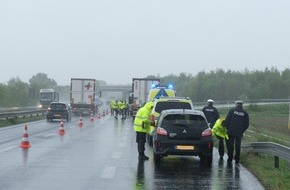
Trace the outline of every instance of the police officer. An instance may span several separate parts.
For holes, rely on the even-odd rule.
[[[218,150],[220,156],[220,160],[223,160],[224,152],[224,139],[227,140],[229,139],[227,132],[227,130],[225,126],[224,125],[225,119],[221,118],[219,118],[216,122],[212,129],[212,134],[216,136],[217,137],[219,141]]]
[[[249,125],[249,116],[247,112],[243,109],[243,101],[239,100],[235,102],[235,107],[229,110],[225,120],[225,125],[227,128],[227,130],[229,138],[226,142],[228,153],[228,163],[232,163],[234,151],[235,149],[235,163],[239,164],[240,158],[240,154],[241,142],[243,135],[243,134],[247,129]]]
[[[111,116],[115,115],[114,114],[114,105],[115,101],[114,100],[110,100],[110,104]]]
[[[139,109],[134,120],[134,129],[136,133],[136,141],[138,145],[139,160],[148,160],[149,158],[144,153],[145,149],[146,137],[149,132],[150,128],[150,114],[153,107],[153,103],[152,101],[148,101],[144,106]]]
[[[119,105],[118,100],[115,100],[114,105],[113,103],[114,112],[114,116],[117,120],[118,117],[119,111]]]
[[[207,120],[210,125],[211,129],[213,127],[216,121],[220,116],[218,110],[213,106],[214,100],[210,99],[207,100],[208,105],[203,108],[202,111],[204,113]]]

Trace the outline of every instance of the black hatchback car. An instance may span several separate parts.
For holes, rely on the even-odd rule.
[[[170,109],[162,111],[153,132],[153,140],[154,162],[159,163],[162,157],[170,155],[178,155],[195,156],[199,156],[202,162],[206,162],[209,166],[212,162],[213,148],[213,143],[211,130],[202,111],[194,110]]]
[[[48,108],[47,107],[47,111],[46,115],[47,121],[53,121],[55,119],[62,119],[62,118],[68,122],[70,122],[72,117],[72,110],[68,103],[60,102],[51,102]]]

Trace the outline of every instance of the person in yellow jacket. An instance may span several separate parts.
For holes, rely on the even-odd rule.
[[[223,126],[224,124],[225,119],[223,118],[219,118],[215,123],[212,129],[212,134],[216,136],[218,138],[219,142],[218,151],[220,156],[220,160],[223,160],[224,152],[224,139],[227,140],[228,140],[229,136],[228,138],[227,128]]]
[[[110,100],[110,106],[111,116],[115,115],[114,114],[114,107],[115,101],[114,100]]]
[[[147,160],[150,158],[144,154],[145,150],[146,137],[150,130],[150,114],[152,110],[153,106],[153,102],[152,101],[148,101],[144,106],[139,109],[134,120],[134,130],[136,133],[136,141],[138,145],[139,160]]]

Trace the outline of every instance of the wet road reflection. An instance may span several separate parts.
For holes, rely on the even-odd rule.
[[[243,166],[234,164],[229,164],[223,160],[214,162],[212,166],[206,166],[203,164],[201,164],[199,158],[195,157],[170,157],[166,158],[158,165],[154,165],[154,176],[153,183],[151,189],[198,189],[221,190],[230,190],[234,189],[239,190],[260,190],[264,189],[252,174],[246,170]]]
[[[108,117],[97,120],[93,123],[88,120],[90,118],[84,118],[84,126],[80,129],[77,125],[77,118],[70,123],[66,123],[65,128],[66,132],[64,136],[59,136],[58,131],[58,123],[40,123],[30,124],[32,128],[39,129],[43,126],[43,131],[29,136],[33,145],[30,149],[20,149],[19,144],[20,138],[8,144],[4,144],[0,145],[0,162],[5,164],[0,164],[0,189],[20,189],[24,190],[53,189],[75,189],[96,190],[100,189],[109,190],[164,190],[181,190],[193,189],[212,190],[264,190],[263,186],[257,180],[248,170],[241,165],[233,164],[229,166],[225,160],[219,161],[218,151],[214,148],[213,162],[211,166],[201,163],[199,157],[181,156],[170,156],[163,158],[158,166],[154,164],[152,148],[146,144],[146,154],[150,157],[149,161],[138,161],[137,145],[131,119],[121,120]],[[11,135],[15,132],[11,130]]]

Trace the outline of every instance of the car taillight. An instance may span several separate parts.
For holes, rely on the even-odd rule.
[[[160,148],[161,147],[161,143],[158,139],[157,143],[157,147]]]
[[[211,147],[211,142],[208,142],[208,148],[210,151]]]
[[[212,136],[212,132],[210,128],[205,130],[202,132],[202,137],[205,137]]]
[[[164,128],[158,127],[157,130],[157,134],[160,135],[167,136],[168,134],[166,130]]]

